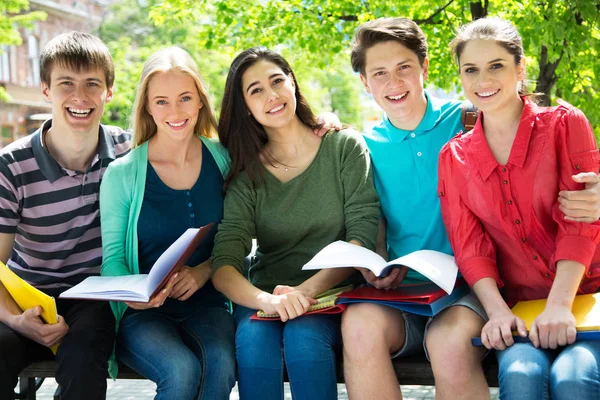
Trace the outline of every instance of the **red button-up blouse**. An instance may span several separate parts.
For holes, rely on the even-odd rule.
[[[539,107],[524,97],[524,106],[516,136],[506,165],[499,165],[492,153],[483,134],[483,114],[472,131],[454,138],[441,150],[439,161],[439,194],[444,222],[461,273],[471,286],[480,279],[490,277],[495,279],[499,287],[504,286],[504,297],[509,305],[521,300],[547,298],[555,276],[557,260],[573,260],[587,266],[578,293],[594,293],[600,286],[600,223],[589,224],[566,221],[558,207],[558,191],[563,190],[576,190],[584,188],[572,180],[571,175],[587,171],[599,172],[600,158],[591,126],[581,111],[562,101],[555,107]]]

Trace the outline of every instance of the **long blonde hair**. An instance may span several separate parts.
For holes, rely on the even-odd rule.
[[[147,141],[156,134],[157,127],[147,108],[148,85],[152,77],[157,73],[175,71],[186,73],[194,80],[203,106],[199,111],[198,119],[194,128],[195,134],[199,136],[212,137],[216,132],[217,124],[207,92],[207,87],[202,78],[196,63],[186,51],[178,47],[171,47],[153,53],[144,64],[138,86],[131,119],[131,126],[133,130],[132,147],[136,147]]]

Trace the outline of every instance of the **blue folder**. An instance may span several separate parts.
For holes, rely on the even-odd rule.
[[[429,317],[434,316],[448,306],[452,304],[469,292],[469,288],[468,285],[462,285],[455,287],[451,294],[443,296],[429,304],[421,304],[413,302],[390,301],[386,301],[374,299],[362,298],[338,298],[336,304],[369,303],[374,303],[402,310],[410,313]]]
[[[600,340],[600,331],[580,331],[582,332],[577,332],[576,337],[576,341],[595,341]],[[512,337],[515,343],[531,343],[529,337],[524,337],[516,335]],[[476,337],[471,340],[473,346],[483,346],[481,339],[481,337]]]

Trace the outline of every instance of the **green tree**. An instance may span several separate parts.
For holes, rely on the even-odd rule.
[[[115,2],[100,27],[99,34],[109,47],[113,55],[116,70],[115,93],[113,100],[108,106],[102,121],[124,127],[128,126],[136,88],[143,63],[154,51],[168,46],[177,45],[187,50],[195,59],[209,87],[209,93],[218,114],[229,66],[235,54],[245,47],[223,42],[208,46],[198,39],[203,33],[204,25],[213,23],[217,9],[210,8],[199,17],[201,22],[192,22],[192,16],[183,9],[170,16],[168,24],[163,24],[163,12],[155,12],[169,6],[157,0],[125,0],[121,2]],[[280,49],[293,66],[304,93],[316,112],[333,110],[337,110],[345,122],[360,127],[362,120],[360,105],[361,85],[352,75],[351,71],[345,67],[346,61],[345,57],[333,57],[327,68],[322,68],[321,64],[305,60],[303,54],[297,54],[288,46]],[[126,33],[122,26],[127,26]]]
[[[152,15],[156,22],[172,26],[183,24],[193,24],[199,27],[197,40],[208,49],[226,46],[242,48],[260,44],[271,47],[284,46],[292,49],[304,62],[325,67],[331,66],[339,55],[348,56],[349,43],[357,26],[366,21],[384,16],[405,16],[416,21],[426,33],[430,46],[430,81],[441,89],[454,90],[459,87],[457,69],[450,56],[447,45],[460,25],[488,15],[495,15],[512,20],[523,36],[527,56],[529,77],[535,77],[535,91],[544,94],[543,103],[549,105],[551,99],[560,96],[583,110],[600,135],[600,108],[595,106],[600,100],[598,53],[600,49],[600,0],[433,0],[422,2],[391,0],[265,0],[256,2],[247,0],[166,0],[152,9]]]
[[[47,16],[45,12],[37,11],[29,12],[29,0],[0,0],[0,54],[2,51],[2,45],[13,45],[18,46],[22,44],[22,39],[19,32],[19,27],[31,27],[33,23],[38,20],[44,20]],[[8,95],[3,87],[0,87],[0,101],[4,101],[8,99]]]

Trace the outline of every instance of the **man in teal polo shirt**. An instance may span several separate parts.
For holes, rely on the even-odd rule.
[[[383,215],[378,242],[392,259],[417,250],[430,249],[452,254],[441,215],[437,192],[437,163],[439,150],[450,138],[464,130],[461,102],[435,99],[422,88],[428,74],[427,43],[424,34],[413,21],[402,18],[387,18],[368,22],[359,27],[355,34],[351,58],[354,71],[359,72],[366,89],[386,114],[382,122],[364,135],[371,154]],[[399,399],[401,394],[390,358],[418,353],[424,348],[431,362],[436,382],[436,399],[489,399],[490,395],[480,362],[486,349],[471,346],[470,339],[479,335],[487,317],[477,298],[471,292],[431,320],[391,308],[367,303],[351,305],[344,314],[342,325],[344,348],[344,373],[349,396],[354,399]],[[580,192],[561,193],[561,207],[568,218],[595,222],[600,214],[598,176],[592,174],[576,178],[581,182],[590,182],[589,188]],[[396,288],[399,284],[428,281],[421,274],[405,269],[396,269],[385,279],[377,279],[369,270],[361,270],[366,280],[376,287],[384,289]]]

